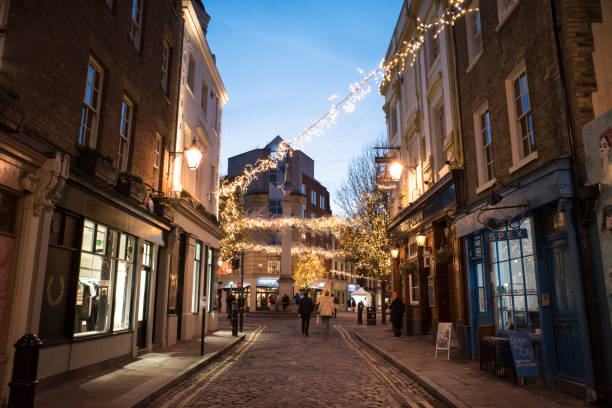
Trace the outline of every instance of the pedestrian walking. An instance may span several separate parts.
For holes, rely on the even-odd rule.
[[[270,311],[274,311],[276,305],[276,301],[274,296],[271,293],[268,300],[270,308]]]
[[[351,310],[351,302],[350,298],[347,298],[346,307],[347,305],[347,312]]]
[[[334,310],[333,308],[334,313],[333,314],[333,318],[335,318],[337,317],[337,313],[339,302],[339,300],[337,296],[334,296],[333,300],[334,302],[334,306],[333,304]]]
[[[393,299],[390,306],[391,311],[390,315],[394,334],[394,337],[398,338],[401,336],[402,320],[404,312],[404,305],[401,298],[398,295],[397,291],[392,291],[392,297]]]
[[[296,293],[294,297],[294,301],[296,305],[299,305],[299,303],[301,299],[301,297],[299,293]]]
[[[328,334],[329,332],[330,320],[334,312],[334,308],[333,299],[330,295],[329,290],[326,290],[324,295],[321,299],[318,305],[318,310],[323,322],[323,325],[325,329],[324,334]]]
[[[304,296],[300,300],[298,311],[298,316],[301,317],[302,329],[302,335],[308,337],[309,326],[311,315],[313,311],[314,307],[312,300],[308,297],[308,292],[305,292]]]
[[[353,298],[351,298],[351,302],[353,314],[355,312],[356,304],[355,299]]]
[[[290,301],[290,300],[287,294],[285,294],[282,299],[282,302],[283,312],[285,311],[287,306],[289,305]]]
[[[361,300],[358,304],[357,315],[358,313],[358,324],[362,324],[363,323],[363,319],[362,317],[363,313],[364,305],[362,301]]]
[[[230,320],[231,318],[231,314],[232,308],[234,301],[234,297],[230,290],[226,293],[227,319]]]

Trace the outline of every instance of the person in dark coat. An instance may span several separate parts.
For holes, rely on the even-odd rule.
[[[354,298],[352,298],[351,300],[352,310],[354,314],[355,311],[356,303]]]
[[[230,290],[229,292],[228,290],[226,297],[227,313],[227,319],[230,320],[231,318],[231,314],[232,308],[234,301],[234,297]]]
[[[404,312],[404,306],[402,300],[398,295],[397,291],[393,291],[392,294],[393,299],[390,306],[391,312],[390,316],[394,333],[394,337],[401,337],[402,320]]]
[[[309,324],[311,315],[314,309],[314,305],[307,292],[305,292],[304,296],[301,298],[298,311],[298,316],[300,316],[302,321],[302,335],[308,337]]]
[[[289,305],[290,301],[290,300],[287,294],[285,294],[282,298],[282,303],[283,311],[285,311],[287,306]]]
[[[364,307],[364,305],[362,301],[361,300],[358,304],[358,312],[357,310],[358,316],[358,324],[362,324],[363,322],[363,318],[362,318]]]

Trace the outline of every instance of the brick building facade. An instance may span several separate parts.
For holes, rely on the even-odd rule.
[[[593,317],[591,268],[584,261],[589,259],[589,231],[584,231],[585,201],[579,198],[584,181],[583,155],[578,137],[580,129],[593,114],[589,96],[597,87],[591,55],[593,48],[590,23],[601,21],[600,1],[498,2],[471,1],[470,7],[479,8],[477,13],[469,14],[452,28],[456,37],[457,65],[463,144],[466,159],[465,168],[465,206],[458,211],[457,224],[467,255],[465,262],[467,274],[472,356],[479,354],[479,338],[488,332],[503,336],[515,331],[528,331],[536,351],[542,380],[548,387],[557,386],[588,400],[605,397],[601,387],[606,382],[601,363],[602,354],[599,324]],[[522,239],[510,238],[518,231],[526,233]]]

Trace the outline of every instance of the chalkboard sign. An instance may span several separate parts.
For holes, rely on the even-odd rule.
[[[518,377],[535,377],[539,376],[537,363],[531,341],[528,333],[522,332],[510,331],[509,334],[510,343],[516,371]]]
[[[443,350],[447,351],[447,359],[450,359],[451,340],[452,334],[452,323],[447,323],[439,322],[438,325],[436,340],[436,349],[434,358],[438,357],[437,356],[438,350]]]

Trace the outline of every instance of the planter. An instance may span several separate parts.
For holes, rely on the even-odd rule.
[[[449,250],[446,248],[440,248],[434,252],[434,258],[437,263],[441,264],[445,264],[451,262],[453,258],[453,253]]]
[[[153,199],[154,205],[154,213],[159,217],[164,218],[170,221],[174,221],[175,212],[174,208],[167,203],[168,202],[163,202],[159,199]]]
[[[130,179],[124,179],[120,177],[117,181],[116,190],[121,194],[127,197],[131,197],[140,203],[145,203],[147,196],[147,192],[146,188],[144,184]]]
[[[106,158],[94,155],[86,151],[82,151],[77,162],[77,168],[89,175],[101,179],[107,184],[115,185],[119,172]]]

